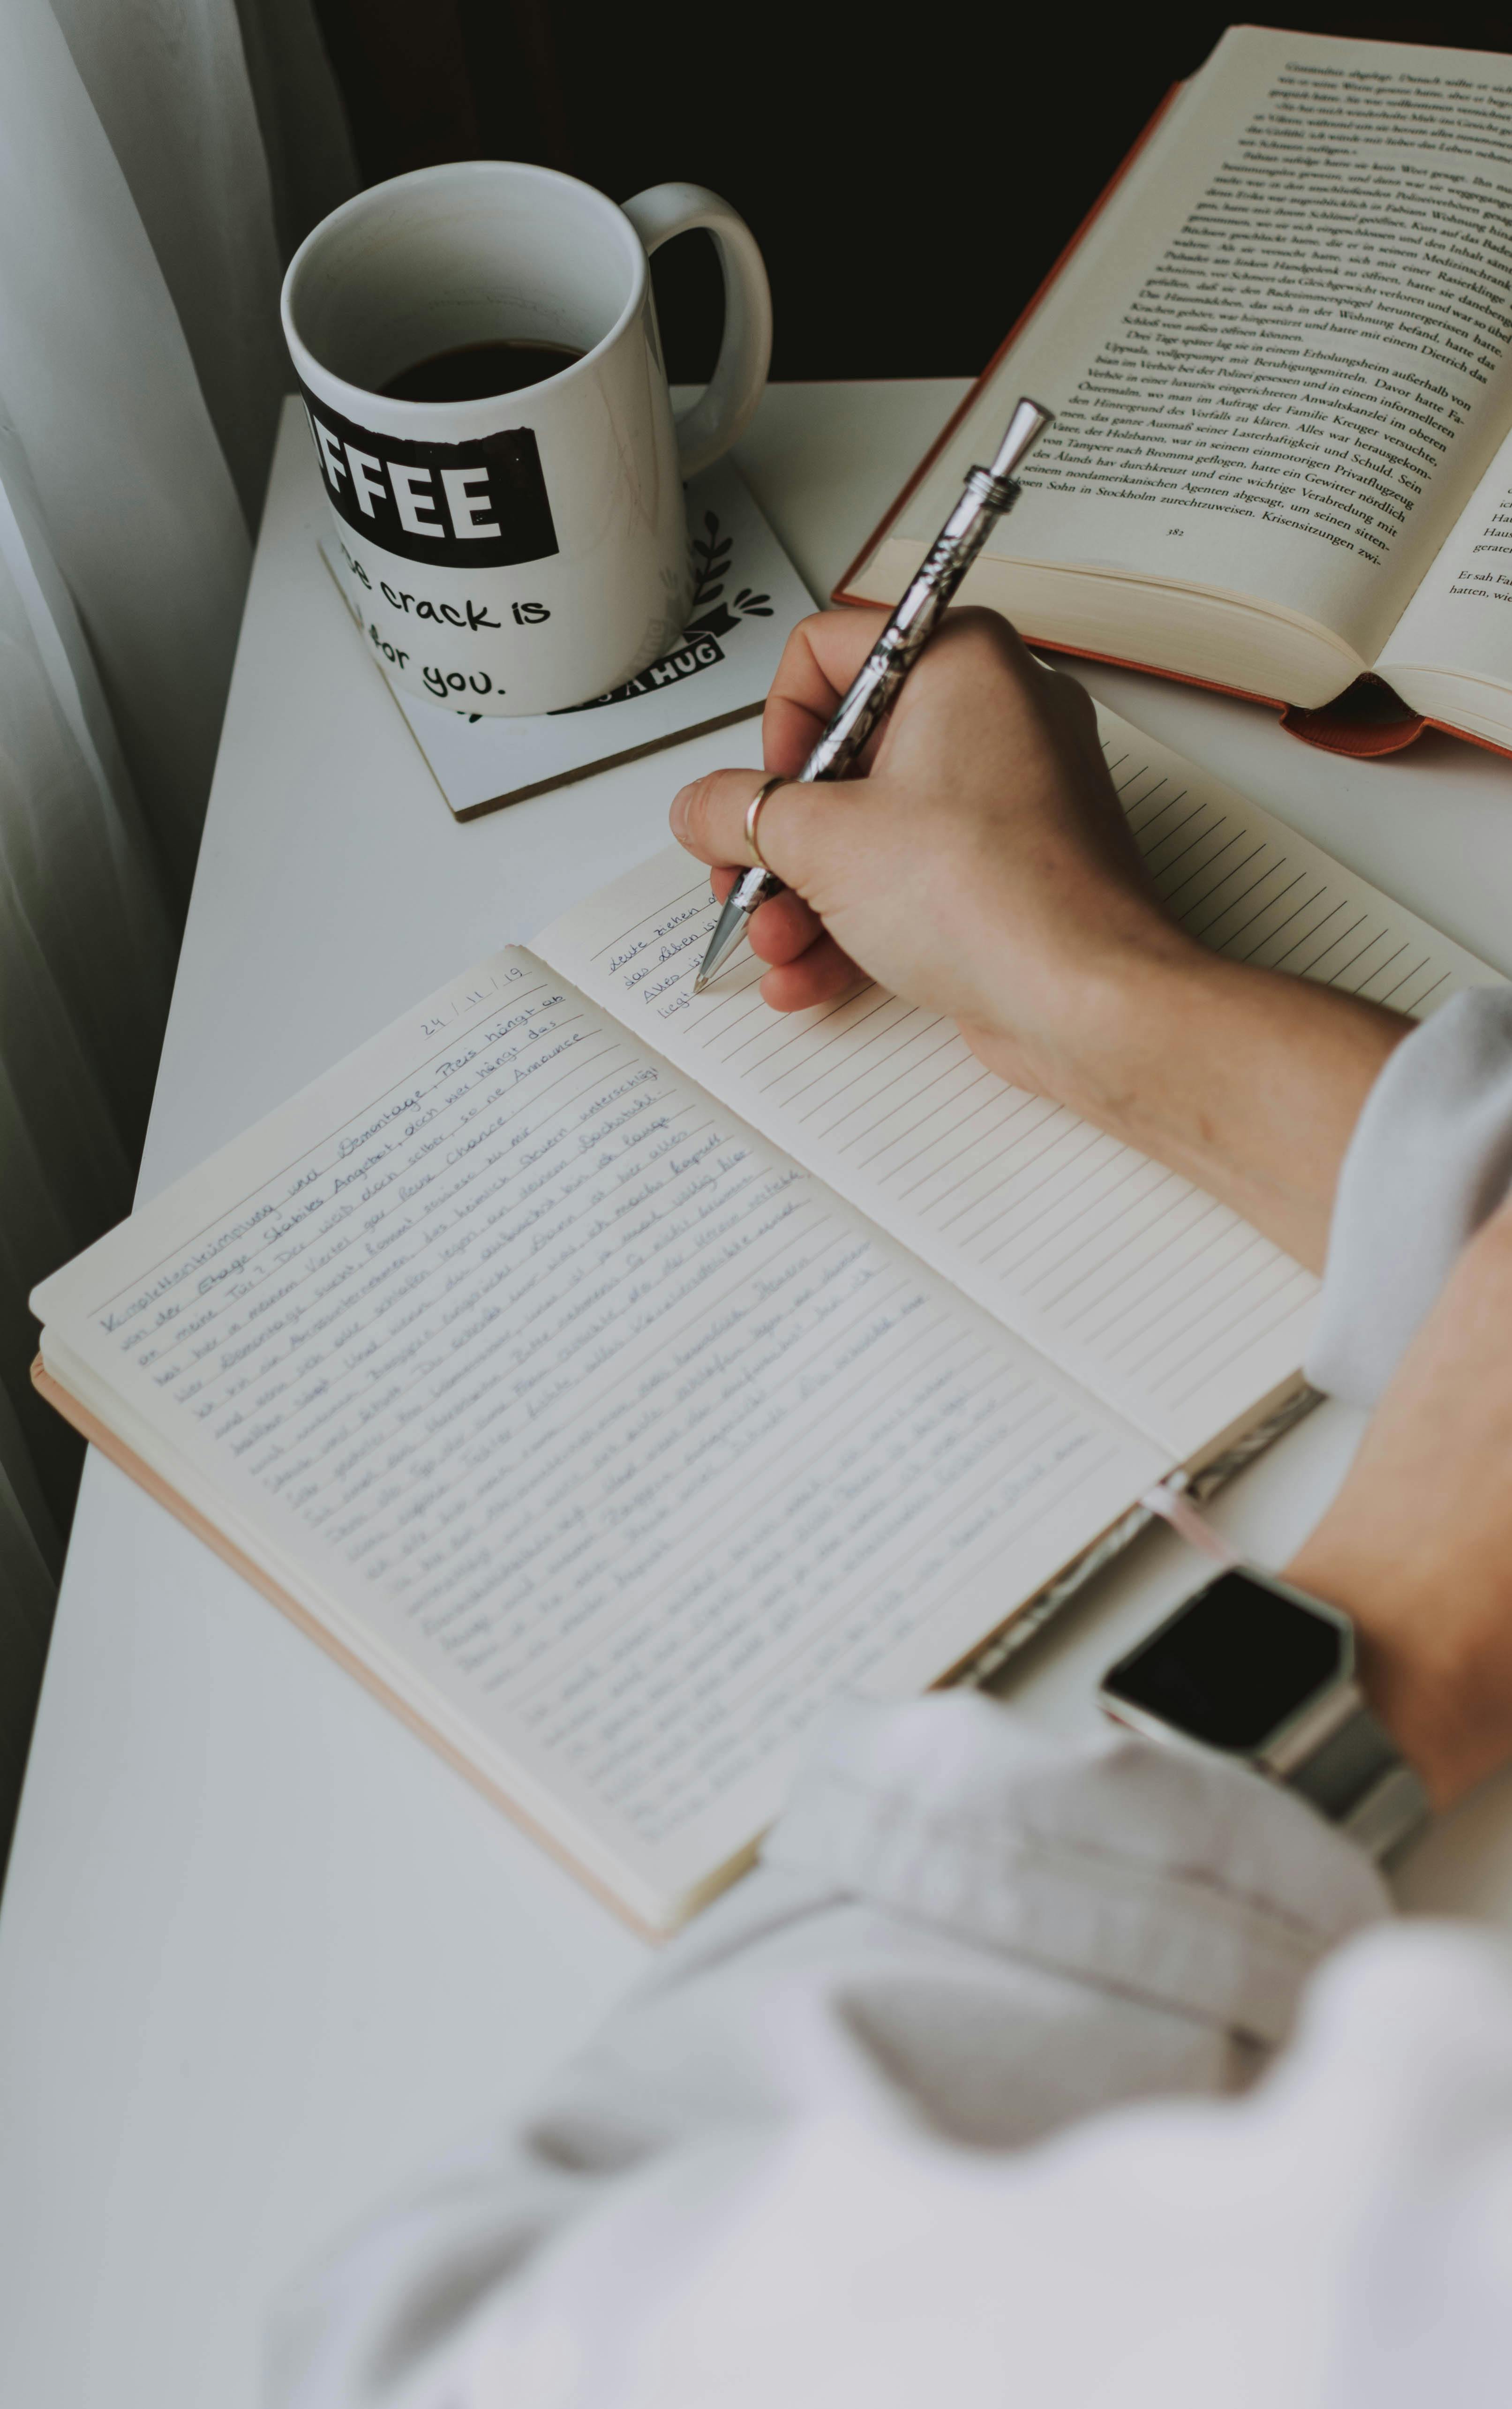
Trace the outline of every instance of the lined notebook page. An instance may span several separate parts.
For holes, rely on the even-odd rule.
[[[603,1882],[653,1924],[758,1832],[781,1803],[798,1740],[818,1708],[838,1692],[903,1695],[945,1671],[1130,1504],[1166,1460],[525,953],[504,952],[414,1013],[105,1239],[37,1291],[46,1361],[58,1378]]]
[[[538,952],[929,1262],[1178,1455],[1188,1455],[1301,1367],[1318,1284],[1301,1266],[1202,1191],[1044,1100],[1005,1086],[978,1063],[950,1024],[871,987],[842,1004],[785,1017],[768,1011],[756,992],[761,966],[743,952],[704,997],[694,998],[690,982],[715,916],[703,875],[672,849],[565,917],[534,942]],[[1163,894],[1192,931],[1233,957],[1299,973],[1419,1014],[1431,1011],[1463,985],[1493,983],[1496,974],[1259,809],[1110,714],[1101,714],[1104,748],[1124,805]]]

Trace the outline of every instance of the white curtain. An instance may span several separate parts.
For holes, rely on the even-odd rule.
[[[30,1727],[77,1462],[68,1435],[29,1389],[36,1332],[24,1302],[32,1284],[128,1209],[217,738],[280,396],[289,382],[276,316],[281,254],[356,181],[338,104],[307,0],[0,0],[0,1859]]]

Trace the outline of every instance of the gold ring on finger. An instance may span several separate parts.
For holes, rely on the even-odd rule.
[[[772,877],[778,876],[762,853],[757,836],[757,824],[762,808],[774,789],[788,782],[780,775],[767,778],[757,789],[747,807],[744,819],[744,837],[749,850],[757,864]]]

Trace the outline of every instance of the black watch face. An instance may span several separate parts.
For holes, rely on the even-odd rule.
[[[1235,1571],[1223,1574],[1173,1620],[1113,1667],[1102,1685],[1107,1696],[1150,1712],[1214,1749],[1251,1753],[1343,1668],[1345,1635],[1334,1623]]]

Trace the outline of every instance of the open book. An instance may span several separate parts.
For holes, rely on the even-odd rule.
[[[975,460],[989,458],[1019,393],[1030,393],[1058,415],[1021,476],[1024,498],[990,538],[960,597],[997,606],[1032,639],[1296,707],[1287,723],[1314,741],[1360,754],[1395,749],[1431,721],[1505,750],[1512,735],[1512,58],[1237,27],[1165,106],[1098,209],[840,588],[836,599],[891,602],[903,591]],[[1368,673],[1385,684],[1357,691],[1360,709],[1308,720]]]
[[[786,1018],[761,1004],[749,955],[698,999],[691,983],[715,915],[704,874],[675,848],[457,978],[41,1285],[39,1384],[58,1406],[646,1928],[668,1929],[744,1864],[782,1800],[806,1726],[834,1695],[902,1695],[949,1677],[1101,1544],[1156,1479],[1208,1458],[1297,1391],[1316,1282],[1228,1209],[1057,1106],[994,1079],[950,1026],[875,988]],[[1207,776],[1105,714],[1102,736],[1132,826],[1173,907],[1213,945],[1421,1013],[1496,974]]]

